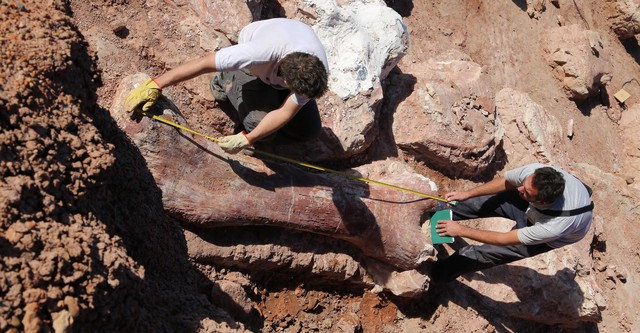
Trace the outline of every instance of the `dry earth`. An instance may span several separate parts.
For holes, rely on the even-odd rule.
[[[204,51],[176,12],[189,4],[181,1],[102,0],[98,1],[0,1],[0,256],[0,331],[156,332],[160,331],[199,332],[237,331],[328,332],[634,332],[640,330],[639,298],[640,232],[634,227],[639,211],[633,195],[624,196],[625,182],[600,182],[595,197],[599,215],[616,205],[628,212],[624,220],[610,220],[604,217],[592,244],[596,275],[607,304],[600,322],[583,324],[576,328],[552,327],[507,317],[492,308],[490,299],[458,284],[437,288],[418,300],[408,301],[381,294],[324,284],[302,275],[286,277],[261,271],[243,271],[197,264],[188,257],[183,227],[163,213],[160,194],[139,153],[117,127],[107,111],[120,78],[139,71],[157,75]],[[576,131],[567,152],[574,162],[593,165],[610,174],[623,173],[624,144],[617,123],[624,110],[611,96],[624,82],[639,75],[640,50],[635,38],[621,42],[607,25],[607,1],[560,1],[530,18],[525,1],[416,1],[388,0],[388,4],[403,16],[411,37],[411,49],[391,75],[406,81],[407,96],[412,90],[411,65],[450,49],[461,49],[484,68],[494,93],[506,86],[525,92],[565,125],[572,118]],[[613,77],[608,95],[576,105],[561,92],[541,54],[540,36],[560,20],[583,25],[600,32],[608,45]],[[224,134],[232,132],[232,124],[218,104],[189,89],[177,87],[171,91],[172,100],[205,133]],[[380,138],[360,161],[400,155],[390,140],[389,121],[395,104],[390,100],[383,108]],[[251,309],[236,309],[243,305],[215,298],[211,292],[225,280],[248,286]],[[287,231],[255,228],[248,230],[220,230],[231,241],[257,235],[264,239]],[[418,163],[414,165],[437,182],[443,191],[470,185],[468,181],[448,179]],[[283,7],[275,1],[264,1],[264,17],[282,16]],[[330,242],[318,236],[291,233],[291,237],[307,239],[311,249]],[[628,103],[637,103],[640,86],[625,85],[632,96]],[[610,201],[609,197],[621,198],[626,202]]]

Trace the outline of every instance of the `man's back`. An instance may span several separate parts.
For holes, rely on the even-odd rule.
[[[287,87],[284,81],[278,74],[278,62],[288,54],[295,52],[300,52],[313,55],[320,59],[328,72],[329,67],[324,47],[311,27],[299,21],[282,18],[277,18],[253,22],[241,30],[239,37],[239,44],[219,50],[216,55],[216,68],[220,71],[230,71],[245,68],[264,82],[275,87]]]
[[[569,211],[589,205],[591,201],[588,191],[579,179],[560,168],[552,167],[557,171],[561,173],[565,182],[564,190],[562,196],[548,205],[543,205],[532,203],[526,213],[527,219],[535,225],[519,229],[518,236],[522,244],[538,244],[543,242],[554,248],[564,246],[581,240],[590,228],[592,217],[591,211],[573,216],[552,216],[546,215],[538,210]],[[532,174],[536,169],[548,166],[540,163],[534,163],[510,171],[505,174],[505,178],[514,184],[519,185],[520,181]]]

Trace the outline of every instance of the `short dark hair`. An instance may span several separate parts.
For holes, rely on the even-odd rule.
[[[552,202],[562,196],[565,186],[565,181],[562,174],[558,171],[551,167],[542,167],[535,170],[532,184],[538,191],[536,199],[542,202]]]
[[[287,83],[289,89],[293,92],[297,94],[303,95],[308,98],[314,99],[320,97],[326,92],[328,83],[327,72],[323,63],[318,57],[306,53],[298,52],[294,52],[285,56],[281,62],[279,69],[280,73]]]

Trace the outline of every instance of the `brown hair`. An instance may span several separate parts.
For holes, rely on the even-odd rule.
[[[279,70],[286,82],[290,90],[295,93],[313,99],[320,97],[327,91],[328,77],[327,72],[323,63],[318,57],[308,54],[300,52],[296,52],[288,54],[284,57],[280,64]]]

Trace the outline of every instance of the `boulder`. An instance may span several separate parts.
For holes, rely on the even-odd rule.
[[[388,86],[391,103],[397,101],[398,105],[393,116],[392,130],[396,145],[406,154],[424,163],[429,167],[440,171],[450,177],[463,177],[470,178],[487,173],[489,168],[493,168],[498,148],[502,140],[503,128],[495,112],[492,99],[486,89],[486,78],[482,73],[481,66],[459,51],[449,51],[423,63],[417,63],[411,69],[416,81],[414,91],[410,96],[403,98],[402,94],[404,83],[393,80],[403,80],[403,76],[394,76]]]
[[[237,43],[239,33],[242,28],[250,23],[259,19],[262,6],[261,1],[247,0],[213,1],[201,0],[190,0],[191,9],[204,25],[209,29],[214,29],[220,31],[230,40]]]
[[[510,165],[518,166],[536,162],[553,164],[563,167],[569,163],[564,142],[563,128],[557,119],[546,112],[542,106],[534,102],[528,94],[505,87],[496,94],[495,101],[497,112],[505,131],[504,140],[504,150],[509,159]]]
[[[546,62],[552,67],[554,76],[561,84],[568,97],[577,103],[581,103],[591,96],[600,93],[600,89],[611,81],[611,70],[608,63],[608,55],[604,52],[605,48],[603,40],[598,32],[590,30],[584,30],[575,24],[550,29],[543,37],[543,42]]]
[[[623,40],[634,37],[636,34],[640,33],[640,3],[636,0],[607,0],[608,19],[612,29],[618,37]]]
[[[409,34],[399,14],[390,8],[381,0],[361,2],[357,1],[347,2],[331,0],[316,0],[312,1],[295,1],[298,8],[312,7],[314,19],[310,23],[325,46],[330,66],[329,88],[330,92],[318,102],[325,131],[318,141],[311,144],[301,146],[300,152],[307,160],[316,161],[346,158],[364,152],[371,144],[379,133],[376,121],[383,97],[381,83],[406,53],[409,46]],[[309,20],[309,11],[297,11],[294,19]]]

